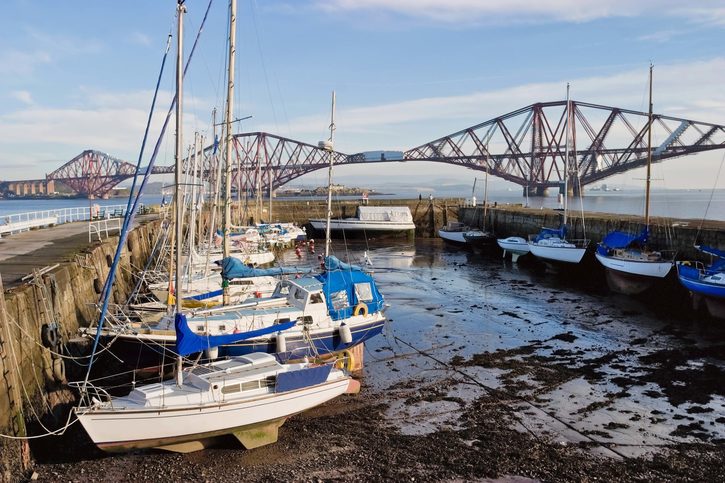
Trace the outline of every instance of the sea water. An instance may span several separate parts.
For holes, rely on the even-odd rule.
[[[683,219],[694,220],[718,220],[725,221],[725,190],[657,190],[652,192],[650,206],[650,215],[658,217],[663,217],[675,220]],[[570,215],[575,216],[577,211],[633,215],[644,215],[644,195],[642,191],[630,189],[621,191],[607,191],[587,192],[581,197],[569,197],[568,202]],[[92,203],[100,206],[123,205],[127,203],[127,198],[116,198],[105,200],[89,200],[79,198],[75,199],[0,199],[0,217],[18,213],[72,207],[87,207]],[[500,205],[527,205],[532,208],[561,208],[561,201],[557,195],[524,198],[520,191],[494,191],[489,194],[488,203]],[[428,201],[428,193],[422,193],[408,188],[394,189],[386,188],[390,193],[370,197],[370,203],[374,204],[375,199],[412,199],[421,198]],[[446,190],[442,188],[436,191],[435,198],[459,198],[463,204],[468,198],[458,190]],[[161,203],[162,195],[144,195],[142,202],[146,205],[157,205]],[[296,200],[325,198],[289,197],[278,199]],[[355,196],[341,196],[339,200],[360,198]],[[478,203],[483,202],[479,196]]]

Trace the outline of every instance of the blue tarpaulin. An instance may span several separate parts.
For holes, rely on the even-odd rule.
[[[363,302],[370,313],[382,310],[384,305],[384,299],[378,290],[372,277],[359,268],[340,261],[334,257],[327,257],[326,266],[340,267],[336,269],[329,269],[325,272],[315,276],[323,285],[329,313],[333,320],[338,320],[352,316],[356,305]],[[368,286],[370,290],[368,296],[369,300],[360,300],[355,287],[356,283]],[[333,295],[344,291],[347,299],[346,303],[334,308],[340,299]]]
[[[276,267],[265,269],[252,268],[244,264],[244,262],[234,257],[228,257],[216,262],[222,269],[222,278],[228,280],[239,278],[245,278],[263,276],[276,276],[286,274],[290,274],[311,273],[312,269],[305,269],[282,267]]]
[[[184,356],[190,354],[197,353],[209,348],[237,342],[272,333],[286,330],[294,326],[296,321],[278,324],[253,331],[222,335],[213,336],[196,334],[189,328],[186,317],[183,313],[175,313],[176,346],[175,349],[177,354]]]
[[[566,224],[557,229],[547,228],[542,228],[539,234],[535,237],[535,243],[543,240],[549,238],[557,237],[561,239],[565,239],[567,231]]]
[[[276,381],[276,393],[284,392],[312,386],[320,384],[326,381],[331,371],[332,366],[328,364],[322,366],[312,367],[299,370],[278,373]]]

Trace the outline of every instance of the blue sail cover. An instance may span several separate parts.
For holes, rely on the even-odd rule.
[[[725,252],[708,246],[701,245],[695,247],[702,252],[710,255],[716,257],[716,259],[712,261],[714,262],[706,269],[710,272],[716,272],[725,271]]]
[[[343,262],[334,256],[328,256],[325,260],[325,270],[355,270],[362,271],[361,267]]]
[[[550,238],[557,237],[561,239],[565,239],[567,231],[567,225],[562,225],[559,229],[546,228],[542,228],[540,232],[536,237],[534,241],[537,242]]]
[[[200,352],[206,349],[227,344],[232,344],[241,341],[289,329],[295,325],[296,321],[287,322],[247,332],[242,332],[234,334],[219,335],[215,336],[201,335],[196,334],[189,328],[186,317],[183,313],[175,313],[175,319],[176,341],[175,352],[182,356]]]
[[[723,251],[707,246],[702,245],[695,247],[699,250],[710,255],[723,259],[725,259],[725,251]]]
[[[362,302],[367,306],[370,313],[382,310],[384,305],[384,299],[378,290],[372,277],[358,268],[353,267],[332,257],[327,259],[335,259],[341,266],[352,267],[347,269],[328,270],[315,276],[322,283],[329,313],[333,321],[351,317],[357,304]],[[369,284],[371,300],[360,300],[355,288],[355,284]],[[335,296],[344,291],[347,298],[347,304],[338,305],[339,309],[334,307],[340,299]]]
[[[605,236],[601,243],[608,248],[625,248],[634,244],[639,246],[646,244],[649,235],[649,231],[647,227],[644,227],[640,234],[636,235],[629,233],[619,232],[617,231],[611,232]]]
[[[276,267],[265,269],[260,269],[248,267],[244,262],[234,257],[228,257],[216,262],[222,269],[222,278],[228,280],[239,278],[245,278],[263,276],[274,276],[286,274],[290,274],[311,273],[312,269],[303,269],[283,267]]]

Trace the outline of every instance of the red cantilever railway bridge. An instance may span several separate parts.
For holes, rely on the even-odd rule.
[[[520,185],[534,193],[542,194],[546,188],[561,186],[565,177],[566,101],[536,103],[405,151],[373,151],[355,154],[333,153],[335,165],[413,161],[430,161],[452,164],[489,173]],[[581,187],[619,173],[646,165],[647,155],[648,113],[575,101],[571,101],[570,159],[568,173],[571,187],[577,176]],[[328,167],[330,153],[317,146],[262,132],[236,134],[233,139],[234,186],[244,190],[276,188],[307,173]],[[725,148],[725,126],[711,123],[654,114],[652,118],[652,161],[656,162],[701,152]],[[133,176],[136,170],[134,165],[98,151],[87,150],[48,175],[47,181],[61,181],[80,194],[102,197],[120,182]],[[207,179],[214,176],[212,146],[203,150],[202,169]],[[174,167],[153,167],[153,174],[173,173]]]

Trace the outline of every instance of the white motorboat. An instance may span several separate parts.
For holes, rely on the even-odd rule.
[[[503,251],[503,256],[506,257],[507,253],[511,254],[513,262],[517,262],[519,257],[530,253],[530,247],[527,241],[521,237],[512,236],[504,239],[498,239],[497,243]]]
[[[331,232],[342,231],[348,232],[363,231],[367,233],[374,233],[378,232],[383,233],[408,232],[415,230],[415,225],[409,207],[405,206],[359,206],[357,209],[357,217],[341,218],[329,220],[329,227]],[[327,219],[310,219],[309,222],[315,230],[325,231],[328,223]]]

